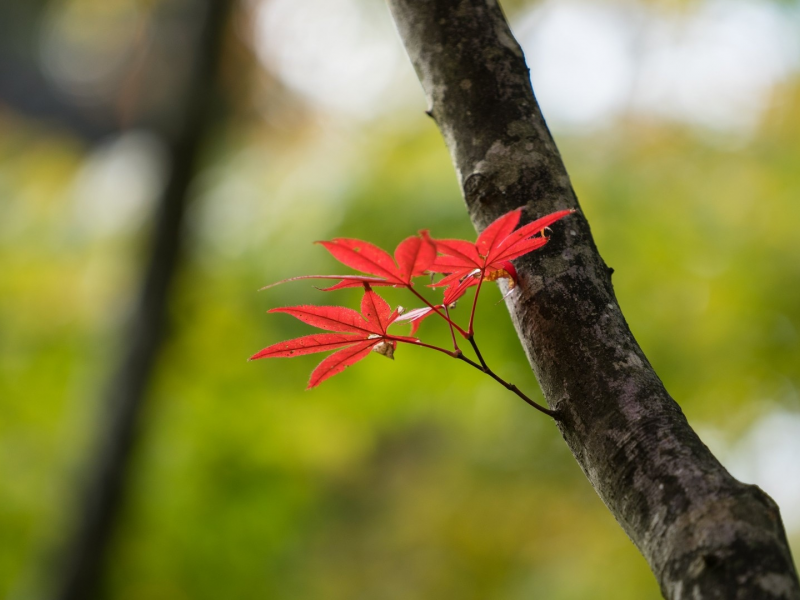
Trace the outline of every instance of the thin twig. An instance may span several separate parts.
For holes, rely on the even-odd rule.
[[[558,411],[549,409],[539,404],[530,398],[518,389],[516,385],[508,383],[487,367],[483,367],[464,356],[460,354],[457,358],[469,364],[480,371],[485,373],[494,379],[506,388],[514,393],[532,407],[556,420],[560,418]]]
[[[474,338],[474,334],[467,338],[476,354],[476,355],[484,369],[489,369],[489,368],[484,360],[480,351]]]
[[[385,339],[392,341],[402,342],[414,346],[419,346],[431,349],[445,354],[449,356],[460,360],[468,364],[474,368],[488,375],[506,388],[514,393],[528,404],[537,410],[557,420],[559,419],[559,412],[542,406],[531,399],[517,388],[516,385],[508,383],[491,370],[485,363],[481,357],[480,353],[477,349],[477,345],[473,343],[473,347],[482,362],[482,365],[477,363],[462,354],[460,350],[450,351],[440,347],[419,342],[411,342],[405,339],[395,337],[387,335]]]
[[[437,314],[441,317],[447,321],[450,326],[451,330],[454,328],[465,338],[468,338],[468,333],[465,331],[454,322],[449,319],[448,317],[443,314],[413,287],[409,285],[407,288],[410,291],[415,295],[421,300]]]

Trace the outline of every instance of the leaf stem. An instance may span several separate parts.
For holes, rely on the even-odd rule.
[[[462,356],[461,352],[458,348],[454,351],[447,350],[438,346],[427,344],[420,341],[413,342],[406,339],[395,337],[387,334],[384,339],[408,344],[414,346],[420,346],[441,352],[453,358],[457,358]]]
[[[452,333],[454,327],[464,338],[468,338],[468,333],[455,323],[449,317],[442,313],[413,287],[410,285],[406,287],[410,291],[429,307],[437,314],[448,322]]]
[[[452,342],[455,350],[460,352],[452,325],[452,321],[450,318],[448,306],[446,303],[443,306],[447,317],[450,324],[450,330]]]
[[[467,340],[473,335],[474,331],[473,325],[475,313],[479,295],[484,277],[484,272],[485,271],[481,270],[480,278],[477,285],[475,293],[472,307],[469,322]]]

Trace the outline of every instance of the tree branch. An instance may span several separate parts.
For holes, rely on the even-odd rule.
[[[608,269],[596,249],[587,220],[577,212],[558,229],[546,247],[517,261],[521,292],[507,298],[509,310],[531,364],[549,404],[559,411],[561,433],[594,488],[647,560],[667,598],[799,599],[800,586],[777,506],[760,488],[736,481],[702,443],[664,387],[632,335],[616,301]],[[389,0],[397,26],[427,96],[429,109],[447,142],[473,223],[479,231],[503,213],[523,205],[527,221],[556,210],[580,208],[564,166],[533,95],[525,60],[495,0]]]

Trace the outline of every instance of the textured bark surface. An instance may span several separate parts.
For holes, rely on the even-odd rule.
[[[666,599],[800,599],[800,586],[776,503],[758,487],[737,482],[722,466],[692,430],[677,403],[669,395],[631,333],[616,301],[608,268],[597,251],[588,224],[580,212],[559,223],[548,246],[515,262],[521,278],[520,293],[507,299],[513,321],[549,405],[561,412],[558,428],[594,488],[650,564]],[[525,205],[525,221],[553,211],[579,207],[564,165],[533,95],[523,55],[495,0],[389,0],[398,29],[427,96],[430,112],[447,142],[473,223],[479,231],[508,210]]]

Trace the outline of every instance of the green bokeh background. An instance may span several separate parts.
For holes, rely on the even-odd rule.
[[[358,291],[344,290],[328,296],[302,281],[256,293],[259,286],[288,276],[342,270],[313,240],[361,236],[387,249],[423,227],[438,237],[474,237],[446,150],[433,122],[424,117],[421,93],[418,109],[343,124],[304,113],[298,127],[280,129],[249,114],[235,114],[208,147],[187,220],[188,251],[170,302],[171,325],[152,387],[119,527],[108,562],[109,599],[505,599],[659,598],[658,588],[646,564],[588,484],[551,422],[466,365],[416,348],[400,347],[393,362],[375,354],[309,393],[302,390],[319,356],[248,363],[245,358],[266,345],[311,331],[286,315],[264,315],[269,308],[301,303],[358,305]],[[800,412],[800,237],[800,88],[797,77],[774,91],[772,105],[754,134],[736,142],[687,126],[631,117],[594,132],[554,131],[602,256],[615,270],[613,282],[628,323],[667,388],[722,459],[765,414]],[[101,426],[100,393],[125,340],[120,338],[149,232],[148,219],[111,231],[95,227],[75,194],[75,179],[96,149],[60,128],[0,107],[0,596],[18,597],[48,578],[41,555],[65,535],[91,438]],[[497,289],[491,285],[481,303],[476,325],[485,354],[497,371],[543,402]],[[446,342],[446,332],[433,319],[422,325],[421,335]],[[398,290],[385,291],[391,304],[417,305]],[[789,532],[796,556],[800,551],[800,529]]]

